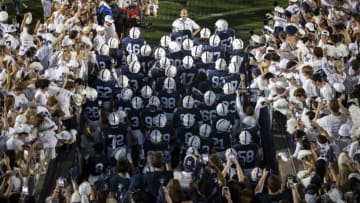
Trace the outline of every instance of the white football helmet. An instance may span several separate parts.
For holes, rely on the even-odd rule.
[[[237,153],[235,149],[233,148],[228,148],[225,152],[225,157],[228,159],[230,159],[232,154],[232,157],[233,155],[235,159],[237,157]]]
[[[188,113],[184,115],[182,119],[182,122],[184,126],[188,128],[192,127],[195,123],[195,119],[193,114],[190,114]]]
[[[245,145],[247,145],[251,143],[251,141],[252,137],[250,132],[246,130],[245,130],[241,132],[239,136],[239,140],[240,144]]]
[[[120,121],[120,119],[117,113],[115,112],[111,112],[108,116],[107,118],[109,123],[109,125],[114,126],[115,126],[119,125]]]
[[[199,134],[201,138],[205,138],[205,139],[209,137],[210,137],[211,133],[212,129],[211,131],[211,126],[208,124],[203,124],[200,126],[199,133]]]
[[[221,132],[230,132],[232,128],[232,125],[231,125],[230,121],[229,121],[226,119],[221,118],[223,119],[218,120],[216,124],[216,129]]]
[[[218,58],[215,63],[215,69],[219,71],[223,71],[226,70],[226,66],[227,66],[225,59],[221,58]]]
[[[170,53],[175,53],[181,51],[181,47],[180,46],[177,42],[173,41],[171,43],[170,41],[169,48]]]
[[[119,43],[120,43],[118,39],[114,37],[110,37],[112,38],[109,38],[108,43],[109,48],[115,48],[115,49],[119,48]]]
[[[139,38],[141,33],[139,28],[137,27],[132,27],[129,32],[129,37],[132,39],[137,39]]]
[[[165,114],[159,114],[155,116],[153,120],[155,126],[159,128],[163,128],[165,127],[167,123],[167,119]]]
[[[205,92],[204,97],[204,103],[209,106],[211,106],[215,103],[216,99],[216,94],[211,90],[207,90],[209,91]]]
[[[127,157],[127,151],[126,147],[119,147],[115,149],[113,153],[114,155],[115,160],[117,160],[126,159]]]
[[[186,151],[186,155],[194,155],[195,156],[199,155],[199,153],[197,149],[193,147],[188,147]]]
[[[194,43],[193,45],[193,40],[189,39],[185,39],[182,43],[182,46],[183,50],[190,51],[191,51],[192,47],[193,49]]]
[[[129,66],[133,61],[138,61],[138,57],[134,54],[130,54],[126,57],[126,61]]]
[[[87,89],[86,87],[86,93],[85,91],[86,97],[87,99],[91,101],[95,101],[97,99],[98,95],[97,91],[96,90],[96,89],[88,87]]]
[[[129,80],[127,76],[125,75],[121,75],[118,77],[117,84],[119,88],[125,88],[129,86]]]
[[[262,169],[258,167],[256,167],[252,169],[251,174],[251,180],[254,182],[258,182],[262,176]]]
[[[124,88],[123,90],[122,88],[120,95],[122,100],[125,101],[129,101],[131,100],[133,95],[133,91],[129,88]]]
[[[205,27],[201,29],[200,34],[200,38],[207,39],[209,39],[211,35],[211,32],[209,28]]]
[[[242,50],[244,48],[244,44],[242,40],[238,38],[237,38],[233,40],[232,44],[233,50]]]
[[[199,46],[194,46],[191,51],[191,54],[193,58],[200,58],[202,53],[202,47],[203,49],[202,45],[197,45]]]
[[[176,84],[175,80],[171,77],[167,77],[164,81],[163,87],[165,88],[163,89],[170,90],[174,90],[176,88]]]
[[[230,74],[236,74],[240,73],[240,67],[236,64],[232,62],[231,62],[228,67],[228,70]]]
[[[220,44],[221,39],[220,38],[218,35],[215,34],[213,35],[209,38],[209,45],[213,47],[218,47]]]
[[[106,82],[111,80],[111,74],[110,70],[106,69],[102,69],[98,74],[98,79],[102,81]]]
[[[109,54],[109,50],[110,52],[109,46],[107,44],[103,44],[100,49],[100,53],[101,55],[105,55],[108,56]]]
[[[210,52],[206,51],[201,54],[201,59],[203,63],[207,64],[212,62],[213,60],[213,54]]]
[[[129,71],[132,73],[138,73],[140,71],[141,67],[140,63],[138,61],[134,61],[130,63],[129,67]]]
[[[229,111],[228,109],[228,105],[227,105],[224,103],[219,103],[216,107],[217,114],[222,117],[226,116],[227,115]]]
[[[163,35],[160,40],[160,45],[165,48],[168,48],[171,41],[171,38],[167,35]]]
[[[199,137],[197,136],[191,136],[188,141],[188,143],[187,143],[189,147],[193,147],[197,149],[199,149],[201,145],[201,141]]]
[[[151,54],[152,49],[151,49],[150,45],[146,44],[142,46],[140,50],[140,55],[143,56],[150,56]]]
[[[157,61],[158,60],[166,56],[166,53],[164,49],[160,47],[159,47],[155,49],[154,53],[154,57]]]
[[[147,85],[141,88],[141,96],[145,99],[146,99],[150,98],[153,92],[150,86]]]
[[[155,129],[151,131],[150,136],[150,141],[153,143],[157,144],[161,142],[162,140],[162,135],[160,131],[156,129]]]
[[[235,94],[234,93],[236,92],[236,88],[234,87],[232,83],[228,82],[229,83],[225,83],[223,87],[223,91],[225,95]]]
[[[169,58],[165,57],[163,58],[161,58],[159,62],[159,65],[160,69],[164,70],[171,65],[171,62]]]
[[[234,63],[236,66],[240,67],[242,65],[243,59],[243,58],[237,55],[235,55],[231,57],[231,59],[230,63]]]
[[[159,108],[161,103],[160,104],[160,99],[156,96],[152,96],[149,98],[148,105],[149,106],[153,106],[157,108]]]
[[[177,72],[177,68],[175,66],[171,65],[171,66],[166,68],[165,71],[165,76],[174,78],[176,76]]]
[[[127,116],[127,113],[126,112],[122,110],[119,110],[116,112],[119,118],[120,123],[125,123],[125,120]]]
[[[137,110],[142,108],[143,106],[143,101],[141,97],[137,96],[136,96],[132,98],[131,105],[132,103],[132,108],[136,109]]]
[[[194,100],[192,96],[185,96],[182,101],[182,106],[187,109],[190,109],[194,107]]]
[[[228,22],[224,19],[220,19],[216,21],[215,24],[215,30],[219,32],[223,32],[228,30]]]
[[[190,56],[185,56],[182,61],[183,65],[185,69],[191,69],[192,67],[194,62],[192,57]]]

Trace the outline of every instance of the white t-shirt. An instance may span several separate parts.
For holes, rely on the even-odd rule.
[[[334,98],[334,91],[332,87],[331,87],[329,83],[327,83],[322,87],[320,89],[320,95],[327,103],[332,99]]]
[[[338,116],[336,116],[332,114],[325,116],[317,120],[318,125],[325,129],[331,138],[335,138],[339,137],[338,131],[341,125],[345,123],[346,123],[346,118],[342,114]]]
[[[195,30],[200,28],[200,26],[193,20],[189,18],[186,18],[185,22],[184,20],[183,22],[182,18],[179,18],[175,20],[172,24],[173,28],[177,23],[183,23],[185,31],[186,30],[190,30],[192,32]]]
[[[49,94],[48,96],[48,92],[43,92],[43,91],[39,89],[37,90],[36,91],[35,95],[34,99],[35,99],[37,104],[44,106],[46,105],[48,98]]]

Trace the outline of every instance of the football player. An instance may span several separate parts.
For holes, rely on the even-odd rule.
[[[123,45],[127,53],[127,54],[131,54],[140,55],[141,47],[147,42],[142,38],[140,38],[140,33],[141,35],[140,29],[136,27],[132,27],[129,32],[129,36],[124,38],[123,41]]]
[[[219,36],[220,40],[220,44],[221,46],[225,46],[226,48],[230,48],[232,45],[232,43],[235,38],[235,31],[232,29],[228,27],[228,23],[227,21],[223,19],[220,19],[215,22],[215,34],[217,34]]]
[[[214,91],[214,92],[218,94],[222,93],[222,88],[224,83],[224,79],[227,75],[228,77],[228,72],[226,70],[227,67],[226,62],[223,58],[220,58],[216,60],[215,65],[215,70],[208,70],[207,73],[208,80],[210,81],[211,87]]]

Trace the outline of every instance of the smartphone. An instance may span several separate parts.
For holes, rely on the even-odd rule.
[[[26,186],[22,186],[22,192],[24,195],[28,195],[29,193],[28,187]]]
[[[59,186],[64,187],[64,179],[63,178],[59,178],[58,181]]]
[[[26,160],[29,154],[28,150],[24,150],[24,157]]]
[[[226,192],[230,191],[229,190],[229,187],[225,186],[223,186],[222,189],[222,196],[225,196]]]
[[[202,158],[204,162],[208,162],[208,154],[202,154]]]

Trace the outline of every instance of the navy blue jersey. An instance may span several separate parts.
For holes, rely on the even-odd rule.
[[[226,71],[208,70],[210,71],[207,71],[207,76],[209,81],[211,85],[211,87],[215,93],[221,93],[224,91],[222,90],[224,83],[224,78],[229,75],[228,74]]]
[[[175,110],[173,120],[175,126],[181,125],[183,116],[188,113],[191,114],[195,115],[195,119],[196,121],[200,121],[201,119],[201,115],[199,109],[194,107],[195,108],[190,109],[182,108],[184,107],[180,107]]]
[[[109,81],[105,82],[98,79],[95,79],[91,86],[92,87],[96,89],[98,93],[98,99],[102,101],[109,101],[112,96],[114,85],[115,87],[115,83],[113,81]]]
[[[179,44],[183,44],[181,43],[186,39],[191,39],[192,35],[191,31],[189,30],[182,30],[184,31],[172,32],[170,35],[171,41],[175,41],[179,43]]]
[[[201,38],[193,40],[194,47],[195,46],[200,46],[198,45],[205,46],[209,45],[209,39],[206,39]]]
[[[103,55],[96,55],[97,68],[98,67],[100,69],[110,69],[113,62],[115,62],[113,58],[109,56]]]
[[[164,128],[159,128],[157,129],[161,132],[162,136],[162,142],[165,143],[170,146],[170,142],[172,142],[172,140],[173,140],[175,136],[173,135],[175,135],[174,130],[171,126],[171,124],[167,124]]]
[[[115,68],[117,69],[121,67],[123,58],[124,56],[124,51],[122,49],[118,48],[115,51],[115,56],[113,56],[115,63]]]
[[[106,127],[102,128],[102,133],[105,140],[106,146],[114,149],[126,145],[126,137],[128,132],[127,131],[127,127],[123,125],[119,127]]]
[[[196,105],[197,105],[204,101],[204,94],[198,89],[194,87],[193,87],[191,91],[191,95],[195,101],[194,101]]]
[[[201,62],[203,61],[199,61],[199,63],[194,63],[195,65],[194,64],[195,68],[199,71],[198,72],[202,71],[200,72],[205,72],[205,73],[210,70],[214,70],[215,66],[215,63],[210,63],[206,64]]]
[[[231,83],[234,88],[237,89],[241,87],[240,79],[240,75],[238,74],[232,74],[230,75],[229,75],[225,77],[224,76],[223,82],[224,80],[224,84],[227,83]]]
[[[163,112],[157,109],[151,109],[145,108],[147,109],[143,109],[143,111],[141,113],[142,122],[146,131],[150,131],[151,130],[155,127],[154,122],[154,117],[157,115],[162,113]]]
[[[160,152],[169,151],[169,145],[165,143],[161,142],[162,143],[155,144],[147,140],[146,140],[143,145],[143,148],[145,157],[147,157],[149,154],[149,152],[162,151]]]
[[[136,130],[141,128],[141,110],[137,110],[131,109],[126,113],[128,114],[127,117],[128,118],[130,122],[130,126],[132,130]]]
[[[215,132],[211,138],[213,140],[216,153],[217,152],[222,152],[226,150],[227,148],[231,147],[231,140],[230,133],[216,132]]]
[[[258,148],[256,144],[242,145],[238,144],[232,147],[237,151],[238,160],[242,168],[247,169],[253,168],[255,165]]]
[[[130,101],[127,101],[117,100],[113,102],[115,103],[114,104],[113,109],[116,111],[125,111],[127,114],[132,108],[132,106]]]
[[[84,110],[86,118],[92,121],[98,121],[99,119],[99,105],[98,100],[92,101],[88,100],[83,104],[82,109]]]
[[[142,69],[141,67],[141,72],[145,73],[147,75],[148,72],[155,63],[155,59],[153,57],[149,56],[138,56],[138,61],[140,62]]]
[[[175,109],[177,105],[177,102],[179,98],[179,94],[176,92],[172,92],[170,93],[165,91],[161,91],[158,96],[160,100],[162,108],[166,113],[172,113]]]
[[[127,72],[125,75],[128,77],[129,81],[129,85],[131,89],[135,92],[137,92],[140,88],[141,86],[142,88],[142,83],[145,76],[143,73],[139,72],[140,73],[135,73]]]
[[[183,66],[182,65],[182,61],[183,59],[186,55],[185,56],[184,52],[178,51],[180,52],[170,53],[165,57],[168,57],[172,65],[176,66],[177,67]]]
[[[141,47],[145,44],[145,40],[141,38],[136,39],[132,39],[129,37],[125,37],[123,40],[123,45],[127,53],[130,54],[140,55],[140,51]]]
[[[205,139],[201,138],[201,145],[199,151],[200,154],[210,154],[212,149],[214,146],[214,141],[211,137],[210,135],[210,137]]]
[[[194,124],[194,126],[187,128],[183,126],[178,126],[180,127],[176,128],[176,135],[180,140],[180,142],[183,147],[183,149],[186,149],[188,146],[188,142],[191,136],[196,136],[198,135],[199,127],[197,124]]]
[[[182,66],[178,68],[177,76],[178,75],[180,79],[180,84],[184,86],[192,86],[193,83],[197,74],[197,71],[195,67],[189,68],[191,69],[186,69]]]
[[[212,122],[217,116],[216,107],[215,105],[211,106],[206,105],[205,103],[202,103],[198,105],[198,110],[199,108],[200,112],[203,123],[212,124]]]
[[[213,57],[213,62],[215,62],[218,58],[222,58],[226,59],[227,58],[226,49],[226,48],[222,46],[214,47],[213,47],[209,45],[208,46],[204,46],[203,48],[203,52],[207,51],[212,53]]]
[[[232,117],[233,116],[237,117],[238,113],[237,115],[236,106],[236,95],[234,94],[230,94],[232,95],[224,95],[220,96],[219,101],[219,103],[223,103],[227,105],[228,107],[229,113]]]
[[[234,56],[239,56],[241,60],[240,65],[240,73],[244,73],[245,67],[244,67],[246,63],[250,63],[249,62],[252,57],[255,61],[256,60],[253,55],[250,54],[246,52],[240,51],[231,51],[230,53],[229,51],[229,56],[228,60],[232,60],[230,59]]]
[[[123,88],[114,87],[112,90],[112,96],[114,101],[121,101],[121,93],[123,89]]]
[[[220,38],[220,45],[225,46],[225,47],[230,48],[232,45],[232,43],[235,38],[235,31],[232,29],[230,28],[226,31],[219,32],[215,32]]]

